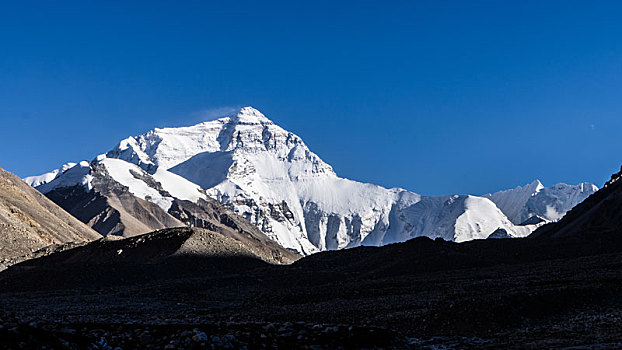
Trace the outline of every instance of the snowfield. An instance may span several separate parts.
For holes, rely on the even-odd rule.
[[[332,169],[307,147],[300,137],[279,127],[254,108],[247,106],[234,115],[188,127],[154,129],[142,135],[125,139],[110,151],[92,161],[104,165],[110,176],[139,198],[151,201],[168,211],[174,198],[196,201],[209,196],[228,206],[283,246],[304,254],[364,245],[381,245],[402,241],[419,236],[439,237],[458,242],[485,238],[501,227],[512,237],[525,237],[545,222],[559,219],[564,213],[597,190],[596,186],[586,183],[574,186],[561,184],[546,188],[538,181],[522,187],[483,196],[459,195],[432,197],[424,196],[399,188],[390,189],[338,177]],[[46,174],[24,179],[44,193],[60,187],[83,185],[88,190],[89,162],[82,162],[76,166],[58,169]]]

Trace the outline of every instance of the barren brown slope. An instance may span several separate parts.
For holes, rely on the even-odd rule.
[[[91,192],[87,192],[80,186],[57,189],[46,194],[50,199],[80,220],[104,236],[112,235],[130,237],[165,228],[178,227],[185,227],[183,223],[167,213],[161,208],[155,204],[139,198],[115,183],[107,187],[98,188]]]
[[[116,235],[126,237],[134,236],[165,228],[182,227],[186,225],[155,204],[135,196],[124,186],[112,179],[103,166],[91,165],[91,191],[87,191],[80,185],[69,187],[59,188],[46,193],[47,197],[96,231],[105,236],[110,235]]]
[[[69,214],[46,197],[25,183],[16,176],[0,168],[0,268],[18,260],[19,257],[27,255],[46,246],[71,242],[86,242],[100,238],[99,234]]]

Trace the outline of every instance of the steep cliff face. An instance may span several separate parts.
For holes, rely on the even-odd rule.
[[[484,197],[462,195],[458,196],[426,197],[398,188],[390,189],[338,177],[333,170],[305,145],[301,138],[275,124],[258,111],[246,106],[233,115],[187,127],[155,129],[139,136],[127,138],[92,163],[102,163],[112,178],[125,186],[137,197],[156,204],[168,213],[175,198],[195,202],[212,198],[223,204],[255,226],[281,245],[305,254],[362,245],[382,245],[420,236],[439,237],[454,241],[485,238],[500,227],[514,237],[526,236],[541,223],[521,225],[523,217],[539,216],[552,221],[587,195],[587,191],[574,191],[577,186],[569,186],[570,191],[557,191],[545,196],[548,190],[540,185],[526,191],[513,190]],[[73,167],[46,184],[42,177],[31,177],[30,181],[41,184],[37,188],[44,192],[78,182],[88,187],[91,182],[84,176],[78,181],[72,175]],[[152,177],[155,183],[138,179]],[[542,205],[542,198],[548,199],[548,205]],[[539,198],[531,196],[537,189]],[[550,207],[556,212],[543,210]],[[571,201],[568,195],[575,195]]]

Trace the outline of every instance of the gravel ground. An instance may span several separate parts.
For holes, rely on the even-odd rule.
[[[47,344],[49,348],[213,348],[317,348],[512,349],[568,348],[577,349],[622,348],[622,243],[611,240],[601,248],[579,242],[553,249],[544,241],[475,242],[468,244],[416,240],[408,243],[376,249],[366,248],[317,255],[287,266],[249,264],[246,260],[210,260],[207,268],[198,267],[207,260],[187,260],[158,264],[43,264],[8,270],[0,274],[0,337],[5,348],[32,348],[33,344]]]
[[[295,322],[276,323],[268,322],[222,322],[190,324],[161,320],[155,324],[118,323],[66,323],[40,318],[20,320],[11,314],[4,314],[0,320],[0,332],[1,346],[5,348],[20,349],[44,347],[48,349],[161,349],[270,349],[274,348],[305,349],[414,348],[418,347],[413,341],[386,329],[357,327],[342,325]]]

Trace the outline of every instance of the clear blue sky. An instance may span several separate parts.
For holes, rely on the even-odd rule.
[[[68,161],[89,159],[112,148],[120,139],[158,127],[199,123],[202,110],[251,105],[288,130],[296,133],[342,176],[389,187],[398,186],[424,194],[484,193],[523,184],[539,177],[544,183],[592,181],[600,186],[622,162],[622,3],[617,1],[459,1],[349,2],[143,1],[78,1],[74,2],[18,1],[4,4],[0,16],[0,166],[21,176],[41,173]]]

